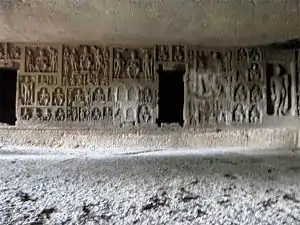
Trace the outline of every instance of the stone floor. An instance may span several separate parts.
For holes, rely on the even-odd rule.
[[[55,224],[98,224],[195,224],[212,225],[216,224],[257,225],[282,225],[286,224],[291,225],[300,224],[300,157],[297,153],[286,155],[251,156],[225,155],[154,155],[136,155],[117,157],[95,158],[78,154],[43,154],[15,152],[0,150],[0,224],[24,225]]]

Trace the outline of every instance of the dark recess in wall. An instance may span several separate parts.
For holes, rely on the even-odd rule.
[[[16,88],[17,76],[17,72],[16,70],[8,69],[1,69],[0,72],[0,123],[5,123],[11,125],[15,125],[16,119],[16,110],[15,106],[16,102]]]
[[[159,106],[159,117],[157,122],[160,127],[162,123],[177,123],[183,126],[183,115],[184,93],[184,89],[183,76],[186,71],[177,70],[172,71],[159,71],[159,102],[158,100]]]

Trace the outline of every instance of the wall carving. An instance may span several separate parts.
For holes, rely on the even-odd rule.
[[[183,112],[185,125],[189,127],[203,128],[248,125],[262,125],[270,118],[283,118],[300,116],[300,51],[291,49],[284,52],[275,49],[271,51],[267,48],[226,48],[222,49],[204,48],[195,46],[173,45],[142,46],[138,48],[119,46],[87,45],[29,45],[14,43],[0,43],[0,67],[18,68],[17,89],[17,119],[19,125],[43,124],[47,126],[52,125],[83,125],[99,127],[126,127],[155,126],[158,118],[159,81],[158,72],[159,67],[174,69],[178,66],[185,68],[184,83],[185,91]]]

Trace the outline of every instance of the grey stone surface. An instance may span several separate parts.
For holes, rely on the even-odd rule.
[[[205,225],[209,224],[268,225],[298,224],[300,219],[299,202],[299,155],[281,156],[253,156],[243,157],[235,155],[219,156],[201,156],[197,155],[177,156],[167,156],[129,157],[98,159],[78,157],[61,154],[56,156],[7,152],[1,150],[0,161],[0,223],[4,225],[55,224],[85,224],[173,224],[195,224]]]
[[[0,144],[3,148],[8,147],[27,150],[39,148],[58,149],[63,150],[70,149],[87,152],[91,151],[100,156],[108,154],[116,154],[137,153],[143,151],[156,151],[161,149],[188,148],[196,149],[215,148],[223,148],[225,152],[233,148],[243,149],[244,153],[255,148],[258,152],[264,149],[268,149],[272,152],[273,149],[294,149],[298,148],[298,131],[290,129],[269,128],[257,129],[235,129],[220,131],[209,130],[205,132],[189,130],[151,130],[137,131],[137,132],[125,130],[122,132],[113,130],[107,131],[91,129],[76,129],[72,128],[66,129],[34,129],[28,128],[20,129],[7,127],[0,130]]]
[[[5,0],[0,2],[0,41],[32,42],[73,42],[94,41],[104,43],[126,43],[130,44],[141,43],[145,44],[166,43],[172,43],[198,44],[215,46],[216,45],[241,45],[262,44],[299,37],[299,0],[293,0],[233,0],[229,1],[221,0],[206,1],[202,0],[185,0],[181,1],[165,0],[156,0],[152,1],[144,0],[129,1],[109,0],[78,1],[74,0]]]

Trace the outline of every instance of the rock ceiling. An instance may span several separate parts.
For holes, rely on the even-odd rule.
[[[211,45],[247,45],[271,43],[300,37],[299,20],[299,0],[293,0],[160,0],[5,0],[0,2],[0,41],[29,42],[94,42],[130,44],[177,43]]]

